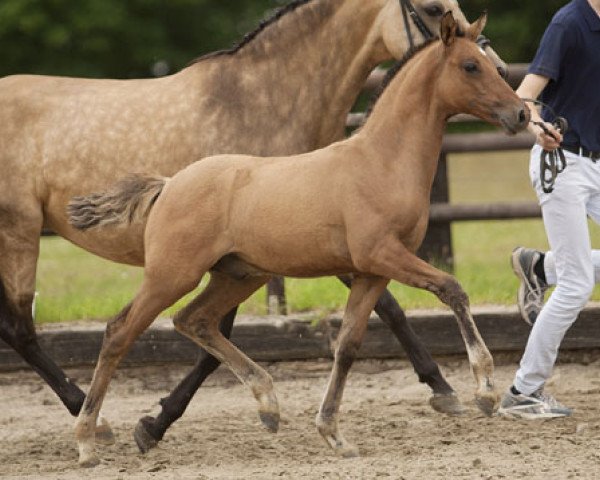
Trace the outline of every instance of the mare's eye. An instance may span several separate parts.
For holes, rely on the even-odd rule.
[[[467,61],[469,62],[465,62],[463,65],[464,70],[468,73],[474,73],[479,71],[478,66],[475,62]]]
[[[437,4],[432,4],[434,5],[429,5],[424,7],[424,10],[427,15],[431,17],[439,17],[443,15],[445,13],[443,7]]]

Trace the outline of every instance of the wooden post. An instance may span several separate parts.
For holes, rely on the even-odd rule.
[[[271,279],[267,285],[267,311],[269,315],[287,315],[287,307],[285,293],[285,286],[283,277],[276,276]]]
[[[453,272],[454,264],[451,237],[451,222],[436,222],[429,224],[425,238],[418,252],[419,256],[430,263],[449,272]],[[437,172],[433,184],[431,194],[431,204],[440,203],[448,203],[449,197],[448,186],[447,163],[446,154],[442,152],[440,155]]]

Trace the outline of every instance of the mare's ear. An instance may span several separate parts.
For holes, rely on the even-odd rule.
[[[466,37],[475,42],[479,36],[480,36],[486,25],[487,19],[487,11],[484,11],[477,21],[469,26],[466,32]]]
[[[451,11],[447,11],[444,15],[441,22],[440,36],[443,42],[446,46],[450,46],[455,40],[458,29],[458,25]]]

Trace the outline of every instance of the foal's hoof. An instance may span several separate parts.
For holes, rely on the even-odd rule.
[[[259,412],[259,416],[261,421],[263,425],[269,432],[273,433],[277,433],[279,425],[280,416],[279,413]]]
[[[104,418],[100,418],[100,424],[96,425],[95,432],[95,443],[102,445],[113,445],[115,442],[115,437],[111,428],[108,422]]]
[[[80,467],[83,468],[92,468],[96,466],[100,463],[100,460],[98,456],[93,453],[86,455],[80,455],[79,462],[78,462]]]
[[[147,427],[148,424],[155,420],[154,418],[147,416],[140,419],[135,427],[133,436],[136,443],[141,453],[146,453],[150,450],[154,448],[158,445],[159,440],[153,437]]]
[[[360,456],[359,450],[358,447],[348,443],[345,444],[347,445],[342,446],[337,449],[336,450],[336,454],[344,458],[356,458]]]
[[[490,391],[492,392],[478,393],[475,396],[475,402],[478,407],[484,414],[488,416],[492,416],[496,410],[499,402],[499,395],[494,391]]]
[[[452,416],[458,416],[466,414],[467,408],[462,405],[462,404],[455,392],[447,394],[434,394],[429,400],[430,405],[435,411]]]

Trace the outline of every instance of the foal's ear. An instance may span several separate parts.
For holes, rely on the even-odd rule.
[[[458,29],[458,25],[451,11],[447,11],[444,15],[441,21],[441,25],[440,36],[443,42],[446,46],[450,46],[455,40]]]
[[[481,34],[485,27],[487,22],[487,11],[484,11],[482,15],[479,18],[479,19],[469,26],[466,32],[466,37],[473,41],[477,41],[477,39]]]

